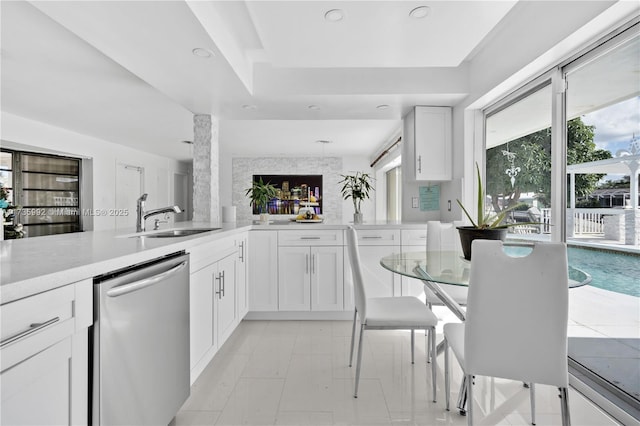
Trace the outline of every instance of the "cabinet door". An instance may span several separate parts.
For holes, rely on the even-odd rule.
[[[415,131],[414,135],[415,159],[415,180],[425,180],[446,181],[452,179],[452,136],[451,108],[446,107],[415,107]]]
[[[71,425],[70,415],[72,411],[71,402],[71,391],[70,387],[72,370],[72,338],[68,337],[55,345],[51,346],[0,374],[0,381],[2,401],[1,421],[2,425]],[[85,424],[87,419],[81,420]]]
[[[190,275],[190,364],[191,370],[200,361],[210,348],[214,346],[213,317],[213,296],[214,276],[216,272],[215,264],[204,267]]]
[[[218,345],[222,345],[233,331],[237,322],[236,295],[236,278],[235,274],[236,262],[236,255],[234,254],[221,259],[218,263],[218,271],[215,284],[216,288],[215,294],[216,308],[217,313],[216,317],[217,323],[216,328]]]
[[[311,247],[311,311],[323,311],[344,310],[344,305],[343,299],[344,283],[343,256],[343,247]]]
[[[309,311],[311,307],[310,298],[310,251],[309,247],[280,247],[278,250],[278,268],[279,272],[278,289],[278,303],[280,311]]]
[[[248,240],[246,234],[238,239],[238,252],[236,264],[236,276],[237,298],[238,321],[243,320],[249,309],[249,305],[247,287],[248,262],[247,259],[248,250],[247,246]]]
[[[249,234],[249,262],[252,266],[249,270],[249,308],[253,311],[278,311],[278,235],[277,231],[261,231],[251,231]]]

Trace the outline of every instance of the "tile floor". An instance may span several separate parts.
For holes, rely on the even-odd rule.
[[[243,321],[192,387],[191,395],[174,420],[176,425],[466,425],[466,418],[453,411],[447,412],[444,408],[442,356],[438,357],[438,403],[430,402],[430,375],[424,362],[424,338],[416,338],[416,364],[410,364],[410,333],[401,331],[366,331],[359,398],[352,398],[355,369],[347,367],[351,328],[350,321]],[[529,425],[530,413],[528,391],[518,382],[480,377],[475,386],[477,424],[490,425]],[[575,391],[570,391],[572,425],[577,426],[604,426],[617,424]],[[560,424],[559,403],[556,388],[538,385],[536,390],[537,422],[539,426]],[[455,404],[461,372],[454,361],[452,384],[452,404]]]

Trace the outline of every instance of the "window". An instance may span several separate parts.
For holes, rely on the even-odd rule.
[[[540,87],[535,87],[516,100],[495,111],[488,113],[486,119],[486,206],[494,213],[498,213],[505,209],[511,209],[506,217],[506,221],[514,224],[521,223],[524,225],[509,227],[509,238],[519,238],[524,234],[535,234],[537,239],[549,239],[551,202],[551,84],[547,79]],[[540,222],[540,225],[532,225],[531,222]]]
[[[401,221],[401,198],[402,194],[401,185],[402,180],[401,171],[401,166],[396,166],[386,172],[386,189],[387,211],[387,220],[392,221]]]
[[[5,224],[5,236],[7,227],[21,225],[25,237],[30,237],[72,232],[77,232],[81,230],[80,215],[80,159],[18,151],[2,150],[2,186],[10,189],[13,204],[19,207],[11,221]],[[9,233],[8,238],[12,237]]]

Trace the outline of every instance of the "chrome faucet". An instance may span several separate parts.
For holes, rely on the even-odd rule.
[[[148,194],[144,193],[138,198],[137,203],[137,207],[136,214],[137,212],[136,223],[136,232],[145,232],[145,221],[148,217],[159,214],[168,213],[180,213],[183,211],[177,205],[166,207],[160,208],[147,211],[144,210],[145,204]]]

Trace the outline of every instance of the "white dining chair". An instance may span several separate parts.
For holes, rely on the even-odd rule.
[[[457,227],[465,224],[461,221],[456,221],[448,223],[437,221],[427,221],[427,237],[426,245],[427,253],[431,252],[448,251],[458,251],[462,257],[462,252],[459,235]],[[467,287],[440,283],[439,286],[461,306],[466,305],[467,297]],[[452,259],[449,257],[436,258],[437,265],[432,262],[428,262],[428,267],[430,271],[435,271],[439,275],[447,269],[453,269],[455,265],[443,263],[443,259]],[[430,309],[435,305],[443,305],[442,301],[425,285],[424,290],[426,302]]]
[[[467,393],[467,420],[469,425],[473,425],[473,376],[480,375],[516,380],[531,384],[532,423],[535,424],[535,384],[544,384],[558,387],[560,392],[562,422],[563,426],[569,426],[567,339],[568,311],[568,274],[566,245],[562,243],[536,243],[531,253],[523,257],[512,257],[504,253],[502,241],[476,240],[472,243],[471,269],[467,303],[466,319],[464,323],[448,323],[444,325],[446,409],[449,409],[450,378],[449,369],[449,347],[453,351],[466,377]]]
[[[412,296],[367,298],[366,291],[366,284],[363,279],[358,246],[357,233],[354,227],[349,227],[347,231],[348,252],[350,261],[354,287],[355,306],[350,351],[349,368],[352,364],[357,320],[360,319],[360,325],[355,384],[354,397],[357,398],[363,350],[363,339],[365,330],[411,330],[411,362],[414,363],[415,336],[415,330],[425,330],[425,335],[430,335],[424,352],[430,353],[433,360],[431,364],[433,401],[436,401],[436,356],[435,328],[437,324],[437,318],[420,299]]]

